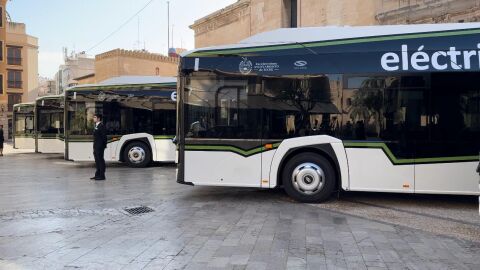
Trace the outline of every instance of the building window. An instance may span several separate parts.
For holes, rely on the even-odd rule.
[[[297,19],[298,1],[296,0],[291,0],[291,10],[290,8],[291,13],[290,16],[291,20],[290,27],[293,28],[297,28],[298,24],[297,23]]]
[[[4,87],[3,80],[4,82],[3,78],[3,74],[0,74],[0,95],[2,95],[4,91],[3,90]]]
[[[4,52],[3,48],[4,46],[3,45],[3,41],[0,41],[0,61],[3,61],[3,50]]]
[[[21,103],[21,99],[22,95],[20,94],[8,94],[8,111],[11,112],[13,111],[13,105],[16,104]]]
[[[160,71],[159,67],[156,67],[156,75],[159,76],[160,75]]]
[[[9,118],[11,119],[8,119],[8,139],[11,140],[13,135],[13,119]]]
[[[22,88],[22,71],[18,70],[8,70],[8,88]]]
[[[21,65],[22,61],[22,57],[21,52],[22,48],[20,47],[7,46],[7,64],[10,65]]]
[[[286,18],[285,23],[285,27],[293,28],[297,28],[298,26],[298,14],[297,16],[298,10],[298,0],[283,0],[284,12],[285,13],[283,13]]]
[[[0,27],[3,27],[3,20],[4,16],[3,11],[3,6],[0,6]]]

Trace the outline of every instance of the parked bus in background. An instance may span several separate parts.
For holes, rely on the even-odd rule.
[[[67,90],[65,94],[66,159],[76,161],[93,161],[93,117],[95,113],[103,114],[103,122],[107,130],[108,138],[108,143],[105,155],[105,161],[119,161],[124,162],[133,167],[145,167],[153,161],[160,162],[174,162],[176,149],[173,142],[176,126],[176,78],[170,78],[151,76],[125,76],[111,79],[97,85],[77,86]]]
[[[35,149],[35,103],[21,103],[13,105],[13,147],[16,149]]]
[[[477,168],[480,139],[480,23],[451,24],[281,29],[256,35],[235,45],[193,50],[183,55],[180,66],[177,140],[179,144],[177,181],[182,184],[271,188],[283,187],[290,196],[302,202],[318,202],[326,200],[335,190],[474,195],[479,194]]]
[[[64,134],[64,95],[53,95],[51,96],[45,96],[37,98],[35,110],[36,120],[36,152],[41,153],[64,153],[65,149]]]

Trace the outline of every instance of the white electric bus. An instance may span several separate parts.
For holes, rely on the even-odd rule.
[[[103,122],[107,130],[108,142],[105,157],[105,161],[119,161],[124,162],[133,167],[145,167],[153,161],[160,162],[174,162],[176,147],[173,142],[176,126],[176,78],[171,78],[151,76],[125,76],[111,79],[97,85],[81,85],[68,89],[65,93],[65,129],[66,159],[76,161],[93,161],[93,117],[95,113],[103,114]]]
[[[13,105],[13,147],[16,149],[35,149],[35,103],[21,103]]]
[[[35,148],[37,153],[64,153],[65,149],[64,134],[64,94],[60,95],[44,96],[36,99],[35,113],[36,119],[36,146]]]
[[[290,196],[302,202],[317,202],[325,200],[336,190],[447,194],[479,194],[477,176],[475,170],[479,160],[480,138],[480,23],[415,25],[281,29],[256,35],[235,45],[199,49],[185,53],[181,58],[178,91],[178,163],[177,182],[184,184],[270,188],[283,187]]]

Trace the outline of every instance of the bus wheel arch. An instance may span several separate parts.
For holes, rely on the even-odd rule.
[[[128,140],[124,142],[120,151],[120,161],[127,163],[130,167],[145,167],[149,165],[153,160],[152,147],[148,139],[149,138],[136,138],[134,139]],[[130,157],[129,155],[135,155]]]
[[[277,174],[277,187],[283,187],[289,195],[302,202],[314,202],[323,201],[330,196],[331,193],[341,188],[341,175],[339,166],[335,155],[329,144],[315,146],[303,147],[289,150],[280,163],[279,170]],[[292,183],[284,183],[284,179],[290,179],[293,170],[298,168],[292,168],[291,162],[298,163],[298,159],[303,160],[302,164],[312,167],[312,170],[320,169],[319,171],[326,170],[329,178],[325,181],[331,181],[328,185],[326,190],[329,195],[327,196],[320,196],[321,200],[314,199],[302,198],[302,196],[292,196],[293,189]],[[312,162],[307,162],[308,160],[312,160]]]

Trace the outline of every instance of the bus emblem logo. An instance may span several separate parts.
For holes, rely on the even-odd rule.
[[[240,73],[244,74],[248,74],[252,71],[253,67],[253,63],[249,60],[247,58],[243,58],[239,65],[239,69]]]
[[[172,92],[171,95],[171,100],[173,101],[177,101],[177,92],[175,91],[176,92]]]
[[[97,97],[97,100],[100,101],[105,101],[107,97],[105,93],[104,92],[100,92]]]
[[[307,61],[301,60],[297,61],[293,64],[297,67],[304,67],[308,64]]]

